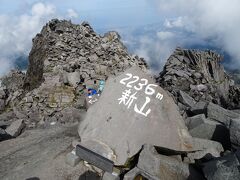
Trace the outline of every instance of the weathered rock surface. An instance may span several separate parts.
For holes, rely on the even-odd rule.
[[[7,133],[4,129],[0,128],[0,142],[6,140],[7,140],[13,137]]]
[[[147,143],[178,150],[191,150],[191,138],[188,133],[177,107],[172,98],[160,87],[156,85],[152,85],[148,86],[147,84],[154,84],[153,79],[138,68],[131,68],[118,77],[111,78],[107,81],[105,89],[97,103],[90,107],[84,120],[84,121],[79,124],[79,134],[83,142],[91,139],[102,142],[104,144],[108,145],[116,154],[117,159],[115,161],[116,164],[124,164],[126,160],[138,152],[143,144]],[[136,83],[129,84],[133,79],[125,80],[131,73]],[[136,82],[136,78],[141,80]],[[126,98],[122,97],[126,94]],[[149,87],[153,88],[151,91]],[[145,85],[140,85],[145,83]]]
[[[163,70],[160,75],[157,79],[161,86],[165,89],[169,91],[174,95],[177,100],[180,95],[181,98],[181,92],[179,96],[179,91],[183,91],[188,93],[195,101],[202,101],[213,102],[222,106],[226,108],[239,108],[240,104],[239,97],[239,88],[233,84],[229,77],[224,71],[223,67],[220,63],[223,57],[216,53],[212,51],[208,51],[190,50],[185,49],[177,48],[174,53],[170,56],[165,65]]]
[[[144,59],[130,55],[124,45],[123,45],[117,32],[110,32],[102,36],[95,33],[89,24],[85,22],[80,25],[72,24],[70,21],[53,19],[43,27],[41,31],[33,40],[33,46],[29,56],[29,66],[26,74],[19,71],[13,71],[1,79],[2,88],[0,88],[0,112],[10,111],[13,110],[18,119],[24,119],[26,124],[27,128],[35,128],[40,126],[44,123],[48,124],[54,121],[64,123],[70,119],[65,117],[63,109],[70,107],[81,109],[87,108],[80,99],[85,99],[86,95],[84,88],[98,88],[99,80],[104,80],[110,75],[114,75],[132,66],[138,66],[145,70],[147,67]],[[70,121],[77,120],[74,115]]]
[[[37,35],[33,40],[33,47],[29,56],[29,66],[26,77],[25,84],[25,88],[34,89],[32,88],[39,86],[48,76],[55,76],[60,73],[68,73],[67,76],[70,83],[74,83],[82,75],[83,78],[90,79],[92,78],[97,79],[101,77],[103,78],[118,71],[120,72],[132,65],[139,65],[145,68],[146,63],[136,57],[131,57],[120,40],[120,36],[115,32],[111,32],[107,33],[102,37],[95,33],[89,24],[85,22],[81,25],[75,25],[68,21],[60,21],[56,19],[46,24],[43,28],[40,34]]]
[[[6,132],[10,135],[14,137],[18,136],[21,132],[25,126],[24,120],[20,119],[21,120],[17,120],[12,123],[11,124],[10,126],[6,128]]]
[[[230,126],[231,122],[231,120],[236,118],[240,118],[240,115],[239,114],[232,111],[227,110],[219,106],[212,103],[210,103],[207,108],[207,114],[208,118],[212,119],[213,120],[217,121],[223,124],[228,127]]]
[[[240,109],[240,90],[224,71],[220,63],[222,57],[211,51],[203,51],[178,49],[171,55],[157,81],[162,87],[155,85],[155,80],[139,69],[146,70],[147,66],[144,59],[130,55],[120,40],[120,36],[115,32],[109,32],[102,36],[95,33],[89,24],[85,22],[80,25],[75,25],[68,21],[51,20],[33,40],[33,46],[29,56],[29,67],[26,74],[19,71],[13,71],[0,79],[0,141],[9,140],[0,143],[0,179],[24,179],[28,178],[51,179],[100,179],[97,174],[90,172],[83,173],[87,168],[78,163],[79,158],[70,153],[67,162],[74,167],[65,165],[65,155],[72,151],[71,142],[76,136],[74,127],[66,127],[62,124],[73,124],[80,121],[78,132],[82,140],[81,144],[113,161],[118,165],[131,162],[131,157],[140,155],[136,167],[124,175],[124,179],[133,179],[140,174],[149,179],[202,179],[201,171],[197,172],[190,163],[197,167],[199,162],[205,162],[203,171],[207,179],[216,179],[220,178],[233,179],[239,175],[239,153],[228,155],[226,150],[232,151],[240,147],[240,113],[235,109]],[[101,82],[110,77],[101,97],[97,95],[89,96],[88,88],[98,90]],[[133,66],[141,67],[131,69],[119,76],[115,76]],[[152,145],[141,149],[142,145],[147,143]],[[20,135],[26,123],[26,132]],[[33,128],[43,128],[36,130],[28,130]],[[160,147],[166,151],[159,151]],[[152,146],[157,146],[158,150]],[[216,169],[211,169],[212,165]]]
[[[16,180],[32,178],[33,179],[34,177],[43,180],[62,180],[69,179],[74,180],[74,179],[78,180],[80,176],[85,177],[84,172],[88,171],[88,168],[84,166],[80,163],[74,167],[69,166],[65,162],[65,158],[66,154],[72,150],[71,143],[78,135],[77,132],[77,128],[76,124],[70,126],[62,127],[54,127],[45,129],[31,130],[25,131],[25,133],[15,139],[10,140],[1,142],[0,149],[0,179],[5,180]]]
[[[238,180],[240,177],[240,169],[239,171],[240,164],[240,160],[239,151],[235,153],[227,155],[223,157],[217,158],[204,164],[203,170],[205,177],[209,180]]]
[[[158,154],[156,150],[153,146],[145,145],[142,150],[140,154],[139,159],[137,166],[138,168],[147,173],[158,179],[171,180],[180,179],[184,180],[185,179],[203,179],[199,173],[192,167],[188,164],[181,161],[181,155],[180,158],[177,156],[169,156]]]
[[[230,138],[233,145],[238,147],[239,149],[240,145],[240,118],[236,119],[233,119],[231,120],[231,124],[229,130],[230,128]]]

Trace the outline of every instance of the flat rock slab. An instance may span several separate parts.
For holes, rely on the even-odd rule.
[[[48,129],[41,129],[25,131],[23,134],[14,139],[4,141],[0,143],[0,180],[14,180],[33,179],[48,180],[57,180],[74,179],[78,180],[80,176],[84,174],[84,172],[88,170],[82,163],[80,163],[74,167],[72,167],[65,163],[65,160],[67,153],[71,152],[72,149],[71,142],[78,136],[77,131],[77,124],[66,127],[59,127],[55,126]]]
[[[177,106],[169,95],[162,88],[155,84],[151,76],[134,66],[118,77],[109,78],[107,82],[104,90],[98,102],[89,108],[85,119],[79,125],[79,132],[82,142],[92,140],[108,146],[112,149],[116,156],[115,159],[111,159],[117,164],[124,164],[128,158],[136,154],[141,148],[143,144],[152,144],[156,146],[160,146],[176,150],[191,150],[191,137],[186,128]],[[105,152],[100,153],[107,158],[108,154]]]

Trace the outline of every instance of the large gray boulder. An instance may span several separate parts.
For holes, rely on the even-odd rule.
[[[239,168],[240,164],[239,157],[239,151],[234,154],[230,154],[223,157],[217,158],[204,164],[203,167],[203,172],[205,176],[208,180],[239,180],[240,178],[240,172]]]
[[[223,108],[215,104],[211,103],[210,102],[207,108],[207,114],[208,118],[209,118],[216,121],[221,123],[225,125],[225,126],[229,128],[232,119],[239,118],[240,116],[240,114],[234,112]]]
[[[230,129],[229,127],[230,133],[230,137],[231,143],[235,146],[236,146],[240,147],[240,118],[236,119],[233,119],[231,122]]]
[[[140,179],[167,180],[181,180],[190,179],[199,180],[204,179],[204,178],[199,171],[192,166],[192,165],[182,161],[182,157],[186,155],[186,152],[175,151],[173,150],[167,149],[160,147],[155,147],[151,145],[144,145],[141,152],[139,154],[138,161],[136,167],[134,168],[124,175],[124,180]]]
[[[176,150],[191,150],[191,137],[188,132],[177,106],[167,92],[160,87],[154,84],[154,80],[148,75],[135,66],[119,76],[109,79],[106,84],[105,88],[98,102],[89,108],[86,117],[83,122],[80,123],[78,132],[83,142],[86,141],[92,140],[108,146],[112,149],[116,156],[114,160],[115,164],[124,164],[126,160],[136,154],[141,148],[142,144],[152,144],[156,146],[160,146]],[[106,154],[102,151],[102,155]]]
[[[149,174],[157,179],[162,180],[160,179],[167,180],[184,180],[189,178],[192,179],[203,179],[199,173],[188,164],[181,161],[181,157],[180,155],[179,159],[177,155],[168,156],[164,155],[158,153],[154,147],[150,145],[144,145],[143,149],[140,154],[138,162],[137,167],[147,174]]]

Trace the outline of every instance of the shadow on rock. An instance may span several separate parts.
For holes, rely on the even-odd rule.
[[[87,171],[79,177],[79,180],[100,180],[101,179],[99,175],[96,173],[91,171]]]

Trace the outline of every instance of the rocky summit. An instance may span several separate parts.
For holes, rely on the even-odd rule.
[[[115,180],[121,179],[128,180],[136,179],[163,180],[205,180],[231,180],[240,179],[240,89],[226,72],[221,64],[222,56],[212,51],[192,50],[177,48],[167,60],[162,72],[157,77],[152,75],[149,68],[144,59],[130,54],[122,43],[118,32],[109,32],[102,36],[96,33],[88,23],[84,22],[80,25],[64,20],[53,19],[44,26],[41,31],[33,40],[33,44],[29,56],[29,65],[26,73],[14,69],[5,76],[1,77],[0,96],[0,179],[7,180],[29,179],[44,180],[75,180],[92,179]]]

